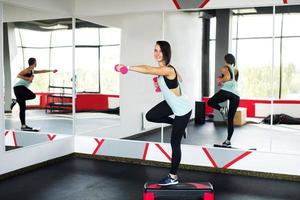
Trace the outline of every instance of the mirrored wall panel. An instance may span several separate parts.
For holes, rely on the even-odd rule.
[[[81,19],[76,19],[75,44],[75,63],[76,85],[76,99],[75,103],[76,107],[76,134],[83,135],[88,135],[101,137],[104,129],[120,125],[120,96],[119,75],[114,70],[115,65],[120,62],[120,48],[121,30],[118,28],[95,24]]]
[[[72,23],[71,19],[52,19],[48,20],[13,22],[4,23],[4,45],[5,97],[5,119],[6,139],[10,145],[17,147],[25,146],[41,142],[48,141],[57,134],[73,134],[72,125],[73,121],[72,112]]]

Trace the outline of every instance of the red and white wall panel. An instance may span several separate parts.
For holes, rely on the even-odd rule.
[[[210,167],[215,168],[243,170],[259,172],[273,173],[291,175],[300,175],[300,155],[296,155],[275,153],[244,150],[216,148],[211,147],[188,145],[182,145],[182,158],[181,163],[188,165]],[[171,162],[171,146],[167,143],[160,143],[125,140],[121,140],[105,138],[99,138],[83,136],[76,136],[75,141],[75,153],[81,153],[100,156],[111,156],[129,158],[153,161],[166,162]]]

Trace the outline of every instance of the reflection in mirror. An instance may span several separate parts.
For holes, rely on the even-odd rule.
[[[76,46],[75,53],[76,94],[76,134],[87,135],[101,136],[102,129],[120,125],[120,119],[119,114],[120,110],[119,101],[119,75],[114,72],[114,65],[120,61],[120,41],[121,33],[120,29],[116,28],[99,25],[82,20],[76,18],[76,23],[75,42]]]
[[[226,52],[220,55],[216,54],[216,50],[225,47],[217,43],[224,39],[226,28],[222,27],[217,27],[221,24],[230,24],[232,28],[227,27],[230,37],[228,51],[232,53],[236,56],[236,64],[239,70],[240,76],[238,82],[241,100],[240,104],[234,119],[235,129],[231,142],[233,147],[244,148],[242,149],[255,148],[259,151],[271,152],[298,153],[295,145],[289,146],[292,143],[289,138],[291,134],[286,134],[287,131],[282,130],[264,123],[265,119],[271,112],[272,86],[273,81],[278,94],[278,81],[285,78],[279,78],[279,70],[274,70],[274,80],[272,80],[273,7],[260,7],[260,8],[244,9],[234,9],[230,11],[227,20],[223,17],[222,12],[228,12],[228,10],[208,10],[200,12],[198,20],[201,21],[203,29],[203,52],[198,51],[198,55],[202,55],[202,91],[203,101],[207,101],[215,92],[215,71],[224,63],[223,57]],[[200,126],[195,126],[193,121],[188,127],[188,138],[182,141],[183,144],[206,145],[210,146],[215,143],[222,143],[227,135],[227,126],[223,124],[213,123],[211,118],[213,111],[209,106],[205,106],[206,123]],[[274,62],[277,67],[283,56],[290,59],[284,62],[291,63],[291,56],[297,51],[289,49],[281,56],[280,48],[280,41],[286,37],[286,41],[291,40],[295,43],[299,40],[295,32],[296,25],[288,28],[294,35],[282,36],[284,23],[278,20],[282,14],[277,12],[275,18],[275,58]],[[179,39],[173,36],[182,30],[180,23],[174,31],[171,27],[171,14],[166,14],[167,17],[165,25],[169,31],[165,36],[166,40],[171,40],[171,44],[176,45]],[[294,82],[297,78],[296,61],[291,70],[284,70],[280,73],[291,73],[283,77],[295,76],[295,79],[290,80],[284,84],[294,81],[289,87],[289,91],[297,91],[298,84]],[[141,135],[133,139],[161,142],[160,129],[153,134]],[[164,130],[165,139],[164,142],[169,142],[171,129],[169,127]],[[281,12],[288,10],[298,12],[295,6],[276,9]],[[296,21],[298,13],[290,14],[289,13],[287,18],[293,17]],[[187,75],[189,83],[193,81],[188,75],[183,68],[183,76]],[[189,50],[193,49],[194,44],[188,47]],[[223,36],[220,38],[215,38],[218,34]],[[183,52],[186,61],[187,52]],[[295,140],[298,141],[299,137],[295,135]],[[184,49],[184,44],[179,47]],[[210,83],[205,85],[205,80]],[[194,99],[199,101],[199,96]],[[196,112],[196,116],[202,114]],[[185,45],[189,45],[187,41]],[[187,67],[194,66],[192,64]]]
[[[273,125],[272,129],[277,132],[272,133],[272,144],[271,148],[272,152],[285,153],[299,153],[298,145],[300,141],[299,128],[300,130],[300,116],[299,107],[300,103],[299,99],[300,95],[300,86],[299,82],[300,74],[300,67],[299,56],[297,53],[297,48],[300,43],[300,30],[295,24],[300,20],[300,5],[289,5],[287,6],[280,6],[276,7],[276,16],[275,20],[276,24],[275,41],[275,56],[274,77],[273,81],[274,85],[274,89],[273,94],[274,94],[273,113],[272,119],[268,118],[268,122],[272,121]]]
[[[49,141],[55,134],[72,134],[72,84],[71,80],[72,74],[72,25],[70,19],[53,19],[46,20],[19,22],[10,22],[4,24],[4,48],[5,92],[5,115],[6,143],[15,146],[25,146],[45,141]]]
[[[292,46],[283,54],[283,47],[287,48],[287,40],[297,44],[298,39],[296,26],[290,26],[283,19],[291,17],[297,21],[298,6],[276,7],[275,25],[274,60],[275,67],[273,81],[272,77],[273,21],[273,7],[263,7],[247,9],[217,10],[208,10],[197,12],[166,12],[164,20],[161,13],[152,13],[106,17],[103,21],[116,23],[121,21],[122,37],[121,61],[128,65],[145,64],[155,65],[152,54],[155,41],[160,39],[163,34],[165,40],[170,42],[172,49],[172,63],[183,77],[183,85],[187,94],[192,100],[206,102],[215,92],[215,86],[217,71],[224,63],[223,57],[228,51],[236,56],[236,63],[240,76],[238,82],[241,100],[234,120],[235,130],[231,141],[232,146],[244,149],[255,148],[259,151],[270,152],[298,153],[296,145],[291,145],[290,132],[277,125],[271,126],[263,120],[272,112],[271,102],[272,98],[272,83],[274,87],[274,94],[279,94],[279,80],[284,80],[283,75],[280,79],[280,73],[287,73],[288,69],[282,71],[278,70],[279,64],[294,62],[293,71],[288,76],[295,77],[286,91],[292,91],[290,96],[297,94],[297,60],[290,59],[296,50],[290,50]],[[142,116],[157,103],[161,101],[161,96],[154,92],[150,84],[152,79],[130,74],[121,78],[121,91],[123,104],[121,115],[121,128],[119,138],[160,142],[170,142],[171,127],[164,128],[164,136],[162,141],[160,128],[146,121]],[[195,111],[195,117],[204,116],[204,124],[195,126],[197,120],[190,122],[187,129],[188,137],[182,140],[182,144],[203,145],[211,146],[216,143],[221,144],[227,136],[227,127],[225,122],[217,123],[213,121],[213,109],[206,105],[200,112]],[[294,133],[294,141],[298,141],[298,136]],[[286,33],[285,27],[289,27],[290,34]],[[157,21],[159,26],[150,22]],[[281,14],[289,10],[290,14]],[[93,20],[101,22],[101,18]],[[215,53],[221,49],[222,53]],[[281,84],[290,83],[286,81]],[[181,37],[184,36],[184,43]],[[294,104],[297,99],[293,99]]]

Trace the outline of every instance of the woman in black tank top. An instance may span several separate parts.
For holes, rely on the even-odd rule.
[[[191,115],[191,111],[184,115],[180,116],[170,117],[174,114],[169,104],[164,100],[149,110],[146,115],[146,120],[157,123],[166,123],[172,125],[171,142],[172,153],[171,168],[168,175],[166,177],[159,181],[159,185],[165,186],[178,184],[177,172],[181,159],[181,142],[182,138],[185,134],[185,130],[188,124]],[[176,96],[180,96],[181,93],[178,80],[181,81],[181,77],[176,71],[173,66],[170,65],[171,53],[171,49],[170,44],[166,41],[157,41],[155,46],[154,53],[154,57],[160,66],[154,67],[146,65],[142,65],[132,66],[128,67],[124,65],[115,65],[121,68],[115,68],[116,71],[126,74],[129,71],[127,70],[145,74],[149,74],[157,76],[163,76],[165,82],[167,86]]]

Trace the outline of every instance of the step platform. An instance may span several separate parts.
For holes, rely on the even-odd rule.
[[[143,200],[214,200],[214,195],[213,186],[208,182],[202,182],[196,183],[190,182],[192,183],[180,183],[176,185],[166,186],[161,186],[156,183],[145,183],[144,186],[144,191]]]

